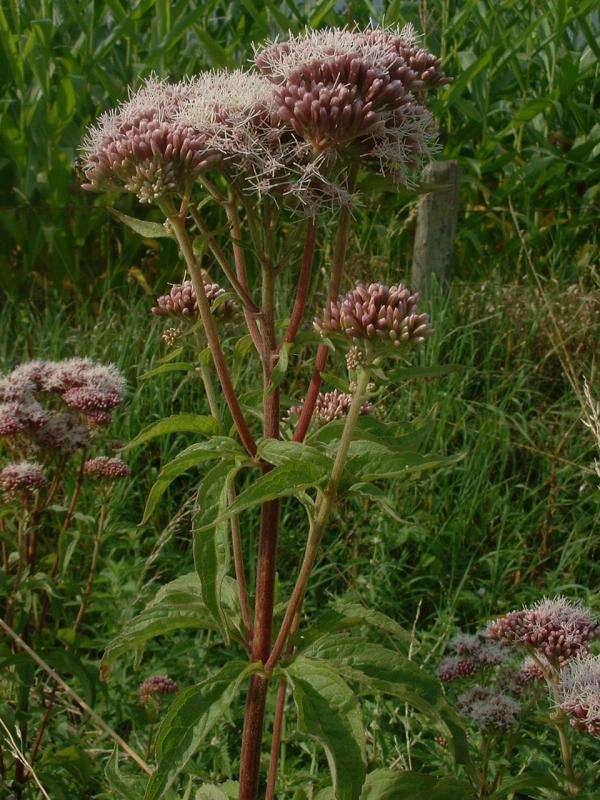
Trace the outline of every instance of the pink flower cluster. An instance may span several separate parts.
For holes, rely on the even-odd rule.
[[[151,309],[152,313],[157,316],[165,316],[173,318],[183,318],[192,319],[198,316],[198,305],[195,290],[190,280],[183,283],[173,285],[169,293],[158,297],[156,302],[156,306]],[[232,300],[223,300],[215,305],[213,313],[218,317],[223,318],[231,317],[238,308]],[[217,284],[213,283],[204,285],[206,298],[211,305],[226,294],[225,290]]]
[[[22,492],[32,492],[42,488],[46,483],[42,467],[39,464],[26,461],[7,464],[0,472],[0,488],[8,495],[13,495]]]
[[[145,705],[153,699],[162,696],[176,693],[179,689],[178,683],[166,676],[154,676],[144,680],[139,689],[139,693],[140,701]]]
[[[566,666],[561,675],[560,689],[561,695],[560,709],[570,717],[571,725],[577,729],[595,736],[600,736],[600,656],[595,655],[575,660]]]
[[[328,423],[336,419],[340,419],[347,416],[352,402],[352,394],[341,392],[335,389],[325,393],[319,393],[316,402],[314,411],[313,422],[319,427]],[[287,414],[287,420],[295,416],[301,414],[303,405],[298,405],[290,408]],[[361,404],[360,415],[368,415],[372,413],[373,407],[371,403],[367,402]]]
[[[563,597],[558,597],[553,599],[544,599],[532,607],[511,612],[491,623],[486,632],[488,637],[508,645],[520,645],[534,650],[555,666],[562,664],[574,657],[587,652],[589,642],[600,637],[600,626],[591,610],[576,602],[570,601]]]
[[[411,171],[434,150],[437,134],[431,115],[424,105],[427,92],[448,82],[437,58],[419,46],[411,27],[401,29],[369,28],[363,31],[338,28],[307,32],[280,43],[269,43],[255,53],[255,63],[261,73],[243,70],[207,72],[173,85],[152,77],[115,110],[105,113],[89,131],[81,149],[85,189],[134,192],[142,202],[159,202],[167,196],[185,194],[203,171],[212,168],[248,179],[259,192],[285,188],[288,194],[314,196],[316,190],[341,200],[345,192],[330,180],[333,161],[345,166],[356,161],[383,171],[402,182],[408,182]]]
[[[114,480],[126,478],[131,475],[131,471],[127,465],[119,458],[112,458],[105,456],[99,456],[85,462],[83,470],[85,475],[91,478],[99,480]]]
[[[104,365],[85,358],[73,358],[57,362],[43,361],[32,361],[19,366],[0,379],[0,436],[12,441],[28,443],[37,449],[56,450],[69,454],[79,449],[88,447],[90,442],[90,426],[105,425],[111,421],[113,411],[124,399],[126,387],[125,381],[119,370],[114,365]],[[42,404],[42,400],[50,400],[52,396],[61,400],[74,414]]]
[[[451,640],[450,645],[456,655],[447,657],[441,661],[437,675],[442,682],[448,682],[467,677],[485,669],[505,664],[509,659],[511,654],[508,648],[488,641],[482,633],[468,634],[460,633]]]
[[[418,313],[419,293],[412,294],[403,284],[388,287],[378,283],[366,285],[360,283],[337,302],[331,302],[321,320],[315,320],[315,326],[324,336],[331,332],[341,333],[353,338],[374,341],[386,341],[397,347],[403,345],[422,342],[432,334],[428,315]]]
[[[373,160],[398,180],[405,181],[409,171],[431,151],[437,136],[431,116],[422,103],[427,91],[448,82],[441,70],[439,60],[418,46],[412,27],[401,29],[369,28],[363,31],[344,28],[313,31],[290,37],[288,41],[270,43],[255,53],[255,63],[274,84],[278,118],[301,138],[309,142],[314,152],[346,160],[359,156],[363,162]]]
[[[459,696],[458,703],[460,711],[471,719],[474,724],[482,730],[497,729],[504,730],[513,726],[520,712],[520,703],[506,695],[483,686],[475,686]]]

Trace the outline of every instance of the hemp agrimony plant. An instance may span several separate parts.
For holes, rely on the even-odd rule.
[[[0,702],[0,718],[3,724],[0,769],[2,782],[19,799],[34,782],[35,766],[43,752],[44,741],[56,701],[56,687],[48,688],[36,677],[34,667],[21,652],[23,642],[42,652],[49,663],[80,675],[86,673],[77,654],[78,641],[93,590],[101,547],[106,534],[108,493],[117,482],[130,477],[129,467],[118,457],[106,455],[88,457],[97,449],[116,408],[125,400],[126,380],[115,366],[98,363],[86,358],[73,358],[56,362],[31,360],[0,376],[0,539],[2,571],[0,584],[3,684],[8,685],[7,702]],[[78,509],[83,493],[93,486],[93,504],[83,516]],[[54,647],[60,630],[63,650]]]
[[[437,58],[421,48],[410,29],[326,30],[308,33],[256,48],[253,71],[208,72],[173,85],[152,77],[121,106],[103,115],[86,136],[81,167],[87,189],[131,193],[162,211],[165,225],[121,217],[141,234],[175,239],[188,276],[157,301],[154,314],[179,320],[164,336],[177,355],[194,343],[211,415],[177,414],[143,431],[130,447],[167,432],[188,431],[204,436],[163,466],[147,501],[144,522],[151,517],[172,481],[193,467],[207,467],[194,493],[193,550],[196,570],[161,588],[155,600],[107,647],[104,670],[122,653],[142,647],[151,637],[184,627],[216,629],[231,650],[231,658],[217,673],[177,694],[157,732],[154,775],[131,794],[149,800],[170,797],[188,763],[246,685],[245,717],[240,739],[238,800],[275,797],[286,693],[293,693],[299,730],[323,745],[331,773],[330,796],[344,800],[362,797],[407,796],[418,780],[456,797],[464,788],[452,778],[414,777],[382,769],[368,776],[365,735],[357,693],[398,696],[428,714],[449,739],[458,763],[466,760],[464,734],[444,700],[442,686],[410,661],[402,628],[376,611],[342,601],[306,626],[301,611],[332,511],[349,496],[385,501],[383,485],[453,462],[447,458],[418,452],[419,436],[376,418],[368,398],[373,384],[394,380],[393,358],[409,364],[410,353],[431,335],[429,320],[418,308],[418,296],[403,285],[384,286],[373,276],[344,293],[346,256],[353,206],[368,202],[366,173],[379,173],[408,186],[420,164],[435,148],[436,130],[426,104],[429,91],[447,82]],[[306,515],[305,550],[290,593],[275,612],[278,534],[283,503],[299,503]],[[315,344],[311,376],[301,399],[285,397],[295,354]],[[241,539],[255,512],[260,517],[255,584],[250,587]],[[261,383],[260,403],[254,406],[239,364],[255,358]],[[348,360],[336,392],[322,393],[323,372],[342,356]],[[276,288],[284,273],[293,274],[296,291],[287,308],[279,304]],[[262,739],[272,726],[267,783],[261,782]],[[322,231],[331,221],[336,230],[329,263]],[[267,697],[276,689],[274,719],[266,719]],[[230,346],[242,318],[247,332]],[[201,265],[206,252],[212,254],[207,276]],[[210,797],[225,797],[224,790],[212,786]],[[227,319],[238,313],[238,323],[227,328]],[[229,246],[216,232],[225,227]],[[383,631],[394,647],[380,644]],[[312,306],[314,291],[325,301]],[[293,579],[290,565],[278,565]],[[323,269],[317,273],[315,253]]]

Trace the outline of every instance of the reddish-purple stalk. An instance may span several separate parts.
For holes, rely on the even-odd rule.
[[[162,209],[172,227],[189,270],[191,279],[197,299],[199,312],[218,378],[225,398],[242,443],[249,454],[254,457],[257,449],[255,441],[251,433],[235,392],[231,378],[223,355],[217,330],[204,289],[204,282],[184,220],[178,215],[172,204],[163,200]]]
[[[252,661],[267,662],[270,653],[272,632],[276,572],[277,545],[280,503],[276,500],[265,503],[261,509],[261,521],[255,595],[255,613],[251,654]],[[238,800],[253,800],[257,798],[266,701],[268,688],[268,677],[256,675],[251,678],[247,696],[242,741],[240,771],[240,788]],[[280,438],[280,405],[279,390],[269,391],[269,386],[277,348],[275,329],[274,284],[273,270],[266,263],[262,269],[262,317],[263,351],[263,433],[265,438]],[[262,470],[267,471],[272,467],[265,463]]]
[[[303,257],[298,279],[296,295],[289,326],[284,337],[284,342],[290,344],[293,342],[303,319],[308,295],[309,283],[312,267],[314,255],[316,236],[316,221],[314,217],[308,219],[307,224]]]
[[[326,367],[328,356],[328,347],[321,343],[317,350],[315,364],[300,415],[292,439],[297,442],[302,442],[306,435],[312,419],[321,384],[321,374]],[[349,206],[343,206],[340,212],[331,273],[326,302],[326,307],[339,296],[342,273],[346,254],[351,215]],[[349,176],[348,187],[351,193],[354,189],[358,167],[354,166]]]

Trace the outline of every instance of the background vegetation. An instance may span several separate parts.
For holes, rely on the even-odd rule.
[[[445,156],[460,160],[461,206],[453,286],[428,299],[437,333],[422,356],[424,363],[460,363],[466,371],[422,383],[399,382],[394,394],[378,399],[377,414],[429,420],[431,448],[439,452],[466,451],[461,465],[418,485],[398,488],[396,520],[357,502],[332,523],[308,612],[343,590],[357,595],[419,633],[418,659],[434,663],[457,626],[472,630],[498,612],[558,591],[581,598],[598,610],[598,479],[592,470],[595,442],[581,423],[581,382],[584,374],[599,395],[594,364],[600,314],[597,231],[600,139],[598,117],[599,21],[593,0],[534,2],[527,0],[403,3],[270,1],[66,0],[8,0],[0,9],[0,303],[0,364],[3,370],[31,357],[54,358],[82,355],[118,363],[131,383],[130,403],[114,424],[114,436],[125,441],[155,419],[180,410],[203,410],[199,384],[168,374],[146,380],[141,378],[165,353],[158,322],[148,314],[154,296],[183,274],[169,243],[141,240],[112,219],[102,200],[81,190],[73,166],[83,129],[99,113],[123,96],[128,85],[153,71],[176,78],[208,67],[237,66],[248,60],[250,42],[309,25],[366,23],[371,18],[415,23],[456,79],[436,100]],[[191,569],[187,512],[188,482],[177,483],[155,523],[137,528],[148,490],[161,463],[184,443],[173,438],[128,455],[134,478],[113,497],[108,522],[109,535],[92,604],[80,638],[85,670],[97,709],[142,752],[147,747],[153,723],[137,702],[137,687],[146,675],[167,673],[185,687],[222,659],[204,633],[152,644],[138,666],[126,660],[116,666],[108,685],[98,682],[98,661],[104,645],[152,594],[152,587]],[[357,211],[345,282],[375,274],[389,281],[408,280],[414,224],[415,196],[391,194],[383,185],[375,209]],[[98,796],[101,765],[112,749],[65,701],[60,705],[37,773],[52,797]],[[370,755],[418,767],[431,762],[434,743],[404,737],[404,711],[386,702],[374,713]],[[223,736],[216,738],[196,769],[201,776],[220,781],[235,776],[234,718]],[[307,777],[294,766],[319,763],[311,744],[288,743],[285,774],[290,788]],[[301,550],[292,511],[283,525],[280,564],[296,564]],[[67,603],[54,633],[59,642],[71,612]],[[253,531],[247,531],[248,553],[254,550]],[[82,675],[69,677],[82,692]],[[527,758],[527,731],[520,747]],[[599,758],[592,748],[581,757]]]

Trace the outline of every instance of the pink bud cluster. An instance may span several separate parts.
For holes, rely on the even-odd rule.
[[[313,421],[319,427],[328,423],[336,419],[340,419],[346,416],[349,412],[353,397],[352,394],[341,392],[335,389],[325,393],[319,393],[315,405]],[[290,408],[287,414],[288,419],[302,413],[303,404]],[[368,415],[372,413],[373,407],[370,402],[366,402],[361,405],[360,412],[361,415]]]
[[[513,726],[520,712],[520,703],[506,695],[483,686],[475,686],[458,697],[458,705],[461,712],[470,718],[477,727],[483,730],[497,729],[504,730]]]
[[[82,168],[85,178],[84,188],[96,191],[111,190],[133,192],[142,203],[151,203],[177,191],[184,191],[201,172],[221,159],[219,152],[211,151],[202,132],[175,121],[176,114],[193,93],[191,82],[171,84],[151,78],[130,99],[115,110],[105,113],[89,131],[82,145],[83,155]]]
[[[158,297],[156,302],[156,306],[151,309],[152,313],[157,316],[165,316],[173,318],[183,318],[192,319],[198,316],[198,305],[195,290],[190,280],[183,283],[173,285],[169,293]],[[232,317],[238,307],[233,301],[225,300],[214,306],[213,312],[217,317],[224,318]],[[205,284],[204,288],[206,297],[211,305],[226,293],[217,283]]]
[[[574,657],[587,652],[589,642],[600,636],[600,627],[591,610],[576,602],[572,602],[562,596],[552,599],[545,599],[530,608],[511,612],[491,623],[486,632],[488,637],[509,645],[521,645],[535,650],[554,665],[559,665]]]
[[[442,660],[438,669],[438,676],[441,681],[448,682],[467,677],[485,669],[505,664],[509,659],[511,654],[508,648],[488,641],[482,633],[470,634],[460,633],[451,640],[450,645],[456,655],[447,657]]]
[[[561,701],[558,707],[570,717],[571,725],[577,729],[595,736],[600,736],[600,656],[595,655],[575,660],[566,666],[561,675],[560,687]]]
[[[370,28],[366,30],[328,29],[291,36],[288,41],[271,43],[256,52],[255,63],[274,83],[279,118],[318,153],[326,153],[347,160],[353,156],[378,160],[383,169],[402,181],[421,159],[431,152],[436,136],[430,113],[414,98],[417,92],[421,100],[428,90],[448,82],[441,70],[439,60],[417,45],[411,27],[400,30]]]
[[[20,492],[32,492],[42,488],[46,483],[42,467],[39,464],[26,461],[7,464],[0,472],[0,488],[8,495],[13,495]]]
[[[360,283],[337,302],[331,302],[321,320],[315,320],[315,326],[322,334],[326,335],[331,332],[344,334],[352,338],[392,343],[395,347],[422,342],[432,334],[428,314],[418,312],[419,293],[412,293],[402,284],[389,287],[378,283],[365,284]]]
[[[144,680],[139,689],[139,693],[140,701],[145,705],[153,699],[162,696],[176,693],[179,689],[178,683],[166,676],[154,676]]]
[[[112,458],[105,456],[99,456],[85,462],[83,470],[86,476],[97,480],[108,480],[112,481],[129,477],[131,474],[129,467],[119,458]]]

